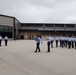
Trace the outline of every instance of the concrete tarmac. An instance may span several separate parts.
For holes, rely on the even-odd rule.
[[[41,51],[40,53],[36,53],[34,52],[35,50],[36,42],[33,40],[19,40],[15,41],[11,40],[8,42],[8,46],[6,46],[4,45],[4,41],[2,41],[2,46],[0,48],[0,75],[76,75],[76,50],[71,48],[72,49],[64,48],[59,48],[61,47],[56,48],[55,45],[55,41],[54,44],[54,48],[51,48],[51,52],[49,53],[47,53],[47,41],[43,41],[43,44],[40,45]]]

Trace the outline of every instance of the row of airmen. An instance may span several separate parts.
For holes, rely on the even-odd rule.
[[[56,37],[55,41],[56,39],[56,44],[58,40],[60,40],[60,47],[64,48],[62,47],[68,47],[70,50],[71,46],[73,49],[75,47],[76,50],[76,37],[63,37],[61,36],[60,38]],[[56,46],[57,46],[58,45],[56,45]]]
[[[50,36],[46,38],[48,39],[47,43],[48,47],[48,51],[50,51],[50,45],[51,43],[51,48],[53,48],[53,43],[55,39],[56,45],[57,48],[59,45],[58,46],[59,42],[58,44],[59,41],[60,43],[60,47],[64,48],[63,47],[69,48],[67,49],[74,48],[76,49],[76,37],[68,37],[64,36],[56,37],[55,38]]]
[[[7,46],[8,38],[7,36],[4,37],[5,45],[6,46]],[[1,48],[2,40],[2,36],[0,34],[0,46]]]

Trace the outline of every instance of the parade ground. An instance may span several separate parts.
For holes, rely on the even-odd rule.
[[[66,48],[59,48],[61,47],[56,48],[55,46],[55,42],[54,41],[54,46],[55,47],[51,48],[51,52],[49,53],[47,53],[47,41],[43,41],[43,44],[40,45],[41,51],[42,52],[37,53],[33,52],[35,51],[36,42],[33,40],[12,40],[8,41],[8,46],[6,46],[4,45],[4,41],[2,41],[2,46],[0,48],[0,75],[76,75],[76,50],[73,48],[70,49]]]

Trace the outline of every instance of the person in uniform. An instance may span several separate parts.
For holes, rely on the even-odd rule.
[[[68,37],[66,35],[65,40],[65,47],[67,47],[68,41]]]
[[[68,49],[70,49],[71,45],[71,38],[69,36],[68,41]]]
[[[64,37],[61,37],[61,46],[63,49],[64,45]]]
[[[42,43],[41,39],[40,38],[38,34],[35,40],[36,42],[36,48],[35,52],[38,52],[36,51],[40,52],[40,41]]]
[[[52,37],[50,38],[51,42],[51,48],[53,48],[53,45],[54,37]]]
[[[62,47],[62,37],[61,35],[59,39],[60,41],[60,47]]]
[[[1,47],[2,40],[2,36],[0,34],[0,45]]]
[[[71,37],[72,48],[74,48],[74,37]]]
[[[6,35],[4,39],[5,41],[5,46],[7,46],[8,38]]]
[[[55,39],[56,43],[56,47],[58,47],[58,42],[59,38],[57,36]]]
[[[50,46],[51,38],[50,34],[47,38],[47,45],[48,47],[47,52],[50,52]]]
[[[64,41],[63,39],[64,43],[64,47],[66,47],[66,37],[64,35]]]
[[[74,44],[76,50],[76,37],[74,37],[75,46]]]

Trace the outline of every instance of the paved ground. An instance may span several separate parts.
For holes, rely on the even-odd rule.
[[[6,47],[4,46],[4,42],[2,42],[2,47],[0,47],[0,75],[76,75],[76,51],[75,49],[71,49],[63,48],[63,49],[59,47],[60,48],[56,48],[55,46],[55,42],[54,44],[54,48],[52,48],[50,53],[47,53],[47,45],[46,41],[43,41],[43,44],[41,44],[41,52],[39,53],[34,53],[35,47],[35,41],[31,40],[20,40],[16,41],[10,41],[8,42],[8,46]]]

